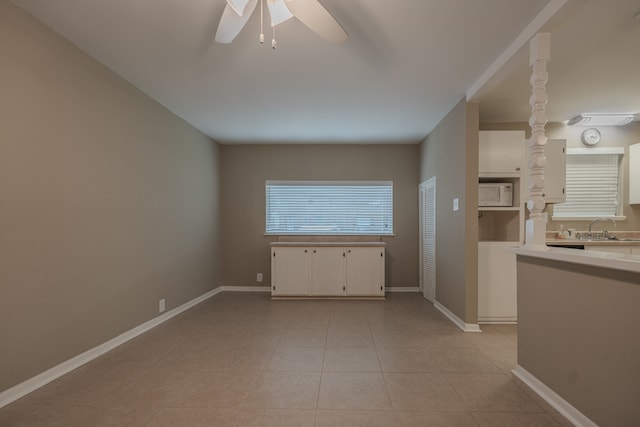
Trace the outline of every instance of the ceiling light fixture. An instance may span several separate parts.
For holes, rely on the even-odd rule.
[[[581,114],[570,119],[567,124],[571,126],[619,126],[627,124],[635,119],[635,114],[630,113],[610,114],[588,113],[590,114]]]
[[[272,48],[276,49],[275,27],[279,24],[295,17],[318,35],[334,43],[343,42],[348,37],[345,31],[330,13],[316,0],[266,0],[271,19],[272,35]],[[219,43],[231,43],[242,29],[257,6],[258,0],[228,0],[220,20],[214,40]],[[263,4],[264,0],[260,0],[260,10],[261,30],[259,39],[260,43],[264,43],[263,23],[264,19]]]

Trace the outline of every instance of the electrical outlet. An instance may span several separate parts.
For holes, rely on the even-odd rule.
[[[161,313],[165,311],[165,300],[164,298],[159,300],[159,312]]]
[[[262,282],[263,280],[263,273],[257,273],[257,276],[256,281],[258,282]]]

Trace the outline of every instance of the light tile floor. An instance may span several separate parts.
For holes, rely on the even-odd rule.
[[[271,301],[267,294],[243,293],[222,293],[80,368],[0,410],[0,426],[444,426],[566,426],[571,425],[509,372],[516,364],[517,327],[508,325],[482,326],[483,333],[462,333],[419,294],[388,294],[387,301]]]

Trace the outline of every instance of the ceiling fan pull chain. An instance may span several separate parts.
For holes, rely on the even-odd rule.
[[[264,33],[263,24],[264,20],[263,7],[263,1],[265,0],[260,0],[260,34],[259,38],[260,44],[264,44]]]
[[[276,35],[276,28],[274,25],[272,28],[272,48],[275,49],[277,48]]]

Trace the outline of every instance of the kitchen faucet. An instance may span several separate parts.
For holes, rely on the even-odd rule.
[[[588,228],[588,237],[591,238],[592,236],[592,227],[596,222],[601,221],[607,220],[613,223],[613,224],[615,228],[616,224],[615,220],[611,218],[602,217],[598,218],[597,218],[591,222]],[[605,231],[605,238],[609,237],[608,236],[606,230]]]

